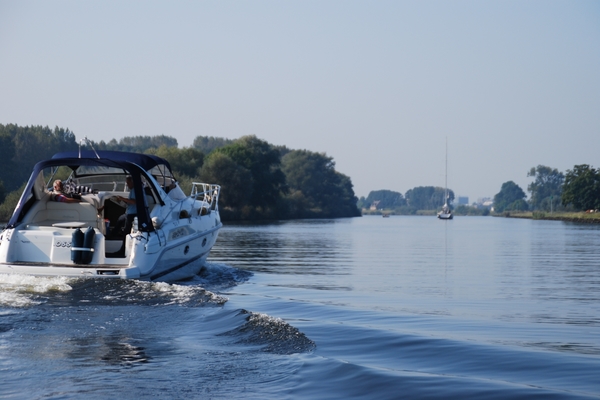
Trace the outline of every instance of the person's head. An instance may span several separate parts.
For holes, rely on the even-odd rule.
[[[53,184],[53,189],[56,191],[62,191],[63,189],[63,185],[61,180],[55,180]]]
[[[131,189],[133,188],[133,180],[131,176],[127,176],[126,179],[126,183],[128,188]]]

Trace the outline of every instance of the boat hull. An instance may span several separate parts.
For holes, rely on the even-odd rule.
[[[66,242],[56,238],[63,238],[67,235],[60,235],[58,230],[52,232],[46,247],[51,247],[50,252],[44,249],[44,236],[30,227],[26,230],[8,230],[3,233],[3,239],[0,245],[0,254],[3,260],[7,259],[7,254],[11,254],[10,242],[14,241],[20,247],[16,253],[25,258],[23,246],[27,246],[28,260],[0,261],[0,273],[42,276],[64,276],[69,277],[134,279],[156,281],[176,281],[190,278],[198,274],[204,265],[212,247],[216,242],[221,225],[217,212],[205,216],[177,221],[152,233],[140,232],[128,236],[126,247],[127,258],[106,258],[102,253],[105,248],[104,237],[101,233],[97,235],[95,246],[96,251],[90,264],[75,264],[67,260],[64,254],[59,262],[45,262],[36,259],[36,254],[49,254],[54,255],[60,251],[70,255],[70,249],[58,247],[65,246]]]

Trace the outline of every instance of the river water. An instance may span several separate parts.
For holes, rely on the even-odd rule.
[[[104,281],[0,275],[0,399],[136,399],[141,398],[194,399],[329,399],[352,398],[378,399],[519,398],[600,398],[600,225],[481,217],[458,217],[451,221],[440,221],[432,217],[366,217],[350,219],[297,221],[257,224],[226,224],[204,271],[192,280],[173,284],[126,281]]]

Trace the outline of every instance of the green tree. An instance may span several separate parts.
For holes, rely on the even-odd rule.
[[[526,176],[536,178],[533,182],[528,185],[527,189],[531,194],[530,203],[533,209],[550,211],[553,207],[553,201],[561,198],[562,190],[562,186],[564,182],[564,175],[556,169],[541,165],[536,166],[538,167],[532,167]]]
[[[11,191],[17,188],[28,179],[34,165],[39,161],[50,158],[57,152],[77,150],[78,146],[74,135],[70,130],[56,127],[52,130],[48,127],[36,126],[22,127],[12,124],[0,125],[0,154],[4,166],[0,172],[0,178],[4,183],[7,191]]]
[[[197,136],[193,142],[192,147],[204,153],[204,154],[208,154],[215,149],[230,145],[235,141],[229,139],[221,138],[210,136]]]
[[[263,209],[275,208],[280,198],[282,193],[286,191],[285,177],[280,167],[280,152],[267,142],[259,139],[255,135],[242,137],[229,145],[213,151],[226,155],[237,164],[247,169],[251,173],[253,186],[250,201],[250,205]]]
[[[4,201],[0,205],[0,221],[8,221],[12,215],[19,201],[23,191],[25,189],[26,183],[22,183],[21,187],[11,192],[6,195]]]
[[[368,204],[365,197],[363,196],[362,196],[358,199],[357,206],[360,209],[367,208],[368,206]]]
[[[562,204],[566,206],[572,204],[577,210],[600,209],[600,171],[586,164],[576,165],[572,170],[567,170],[564,181],[561,200]]]
[[[407,191],[405,195],[408,206],[417,210],[434,210],[440,208],[445,202],[445,189],[440,187],[427,186],[425,187],[416,187]],[[448,204],[450,204],[455,198],[453,190],[448,190]]]
[[[1,181],[9,188],[14,188],[16,186],[14,170],[15,170],[15,164],[13,160],[15,149],[11,134],[0,124],[0,160],[2,160],[2,167],[0,170],[0,181]]]
[[[306,150],[294,150],[286,153],[282,158],[282,170],[285,175],[287,184],[292,193],[289,197],[293,204],[290,212],[295,213],[297,217],[320,216],[334,217],[359,215],[356,205],[357,201],[349,178],[335,170],[335,163],[332,158],[323,153],[317,153]]]
[[[254,184],[251,172],[246,168],[238,164],[227,155],[219,152],[214,152],[207,157],[201,170],[200,177],[203,182],[217,184],[221,185],[221,193],[219,201],[220,205],[225,208],[235,208],[239,209],[250,204]]]
[[[392,209],[402,207],[407,205],[406,199],[404,197],[401,193],[389,190],[377,190],[375,191],[371,191],[365,200],[364,204],[366,208],[370,207],[375,201],[378,201],[378,208],[383,209]]]
[[[494,210],[497,212],[502,212],[511,210],[518,211],[528,210],[527,202],[525,200],[526,194],[517,184],[512,181],[509,181],[502,184],[500,192],[494,196]]]
[[[183,175],[193,179],[198,177],[204,160],[204,154],[198,150],[193,148],[186,148],[180,149],[176,147],[169,147],[163,144],[159,147],[146,150],[145,153],[155,155],[168,160],[176,176],[179,177]]]
[[[152,148],[156,149],[162,146],[178,148],[178,143],[176,138],[164,135],[157,135],[153,136],[132,136],[124,137],[118,141],[115,138],[108,142],[101,141],[98,143],[93,143],[95,149],[99,150],[122,151],[142,153]]]

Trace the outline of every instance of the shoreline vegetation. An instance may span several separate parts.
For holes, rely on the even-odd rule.
[[[195,138],[192,146],[179,148],[176,138],[163,135],[157,136],[133,136],[107,142],[88,141],[85,149],[135,152],[155,155],[168,160],[182,190],[190,194],[193,182],[206,182],[220,184],[219,209],[222,221],[243,221],[357,217],[361,214],[350,177],[336,170],[335,160],[325,153],[273,145],[253,135],[232,139],[199,136]],[[66,151],[76,151],[82,141],[77,141],[74,133],[68,129],[56,127],[6,125],[0,124],[0,156],[4,164],[0,174],[0,220],[8,220],[20,198],[33,167],[39,161],[51,158],[56,153]]]
[[[421,186],[410,189],[404,194],[387,189],[371,191],[367,197],[356,197],[350,177],[336,170],[333,158],[322,153],[273,145],[252,135],[233,139],[197,136],[192,146],[179,148],[176,138],[163,135],[155,136],[135,136],[90,143],[95,150],[125,151],[152,154],[168,160],[183,191],[189,193],[193,182],[214,182],[221,186],[219,207],[222,221],[247,221],[358,217],[362,215],[412,215],[435,216],[444,202],[452,203],[455,197],[453,190],[432,186]],[[455,216],[496,216],[595,223],[600,222],[600,212],[576,212],[572,210],[598,210],[600,206],[600,170],[584,164],[578,165],[564,174],[555,169],[541,165],[531,169],[527,175],[536,179],[528,188],[532,199],[526,200],[525,192],[512,181],[505,182],[493,202],[493,209],[487,201],[479,201],[471,206],[462,203],[452,210]],[[49,158],[57,152],[78,150],[79,146],[74,133],[67,129],[56,127],[0,125],[0,156],[5,166],[0,172],[0,220],[8,220],[20,198],[31,170],[36,162]]]
[[[472,214],[454,214],[460,217],[477,216],[488,216],[510,218],[559,221],[585,223],[600,224],[600,212],[560,212],[528,211],[507,211],[500,213],[495,213],[491,212],[487,215],[479,214],[478,215]],[[362,215],[381,216],[385,215],[403,216],[409,215],[416,216],[436,216],[436,210],[420,210],[413,214],[405,214],[397,213],[392,210],[363,210]]]
[[[600,212],[559,212],[527,211],[508,211],[503,213],[494,214],[494,216],[510,218],[532,219],[539,220],[546,220],[561,221],[583,223],[600,223]]]

